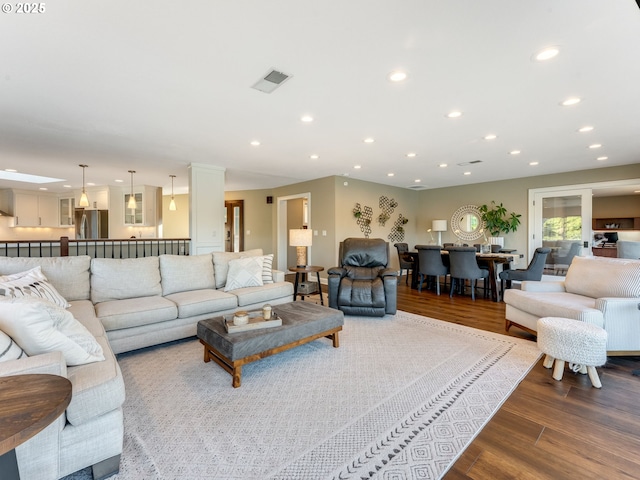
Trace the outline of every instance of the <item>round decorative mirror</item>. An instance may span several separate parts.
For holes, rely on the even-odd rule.
[[[457,237],[463,240],[472,241],[478,239],[483,235],[484,227],[484,223],[481,219],[481,214],[478,207],[474,205],[465,205],[456,210],[452,216],[451,221],[451,229]]]

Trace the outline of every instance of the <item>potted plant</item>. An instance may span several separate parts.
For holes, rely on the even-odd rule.
[[[481,218],[485,225],[486,230],[495,238],[491,243],[504,246],[504,238],[500,236],[501,233],[508,234],[506,233],[515,232],[520,224],[520,219],[521,215],[514,212],[508,212],[502,203],[497,204],[493,200],[490,205],[484,204],[479,207]]]

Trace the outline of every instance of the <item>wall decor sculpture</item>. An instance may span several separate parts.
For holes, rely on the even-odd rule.
[[[371,233],[371,223],[373,216],[373,212],[372,208],[368,206],[364,206],[364,210],[359,203],[355,203],[357,204],[353,210],[353,214],[356,219],[356,222],[359,226],[365,237],[368,238]]]
[[[378,221],[379,225],[384,227],[386,223],[391,217],[394,210],[398,205],[397,201],[394,199],[390,199],[384,195],[379,198],[379,207],[382,211],[378,217]]]
[[[392,242],[403,242],[405,235],[405,231],[404,227],[408,222],[409,220],[401,214],[399,214],[398,219],[394,222],[394,226],[389,235],[388,234],[388,239]]]

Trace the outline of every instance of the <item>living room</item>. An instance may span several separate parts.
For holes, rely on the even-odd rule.
[[[0,19],[0,49],[3,53],[0,134],[3,170],[50,178],[45,185],[0,178],[0,190],[25,190],[58,198],[85,190],[85,175],[89,194],[105,188],[118,192],[118,237],[193,237],[193,216],[213,209],[213,237],[223,239],[225,218],[219,200],[244,200],[243,250],[259,249],[274,256],[274,266],[284,273],[293,263],[281,214],[288,198],[308,197],[307,226],[314,232],[307,263],[323,266],[322,281],[338,262],[339,242],[348,237],[400,238],[411,246],[434,242],[432,220],[447,220],[448,228],[440,233],[443,243],[458,240],[449,219],[460,206],[502,203],[523,218],[518,230],[505,236],[505,247],[524,255],[513,267],[524,269],[540,239],[533,237],[531,191],[557,188],[566,191],[615,184],[631,187],[640,180],[640,144],[634,122],[637,100],[640,11],[632,0],[544,2],[527,7],[507,1],[392,4],[384,1],[311,4],[290,1],[234,3],[199,1],[188,7],[174,2],[89,4],[75,0],[40,4],[29,14],[17,13],[18,4],[7,4]],[[637,389],[637,357],[616,357],[601,372],[604,389],[593,389],[583,375],[567,373],[560,383],[538,362],[516,396],[499,411],[497,427],[487,429],[466,450],[447,478],[493,478],[496,471],[520,478],[602,478],[608,460],[615,465],[612,477],[635,478],[638,419],[633,412]],[[233,478],[208,472],[193,449],[206,445],[205,438],[235,433],[195,429],[198,418],[215,401],[207,398],[161,431],[151,431],[156,418],[168,418],[170,401],[150,403],[170,391],[190,393],[202,368],[221,382],[200,391],[217,395],[242,411],[259,405],[266,423],[269,410],[263,391],[281,397],[279,405],[304,403],[310,419],[319,399],[340,415],[351,407],[332,403],[318,390],[289,388],[280,378],[295,374],[297,362],[280,355],[247,369],[247,379],[238,391],[214,364],[203,364],[199,344],[196,369],[179,369],[195,358],[186,343],[118,355],[126,371],[129,417],[139,421],[126,431],[128,445],[119,478],[194,478]],[[414,316],[431,317],[484,330],[497,335],[504,332],[505,304],[459,296],[441,296],[399,285],[399,323],[428,327]],[[254,432],[268,424],[245,426],[250,442],[241,456],[230,451],[236,478],[262,478],[238,472],[255,467],[250,457],[285,456],[320,431],[313,426],[299,433],[283,420],[282,440],[301,438],[267,451]],[[354,340],[355,325],[336,350],[324,339],[312,345],[332,364],[355,344],[366,366],[351,369],[373,375],[373,366],[389,374],[395,356],[373,335],[370,351]],[[163,191],[156,207],[161,221],[154,225],[123,225],[124,195],[148,188]],[[0,240],[54,239],[75,233],[72,228],[16,227],[12,217],[0,216]],[[190,192],[193,164],[223,169],[224,188],[210,188],[211,197],[195,203]],[[148,445],[170,455],[172,444],[147,440],[159,435],[180,439],[183,458],[164,471],[144,457]],[[275,72],[285,76],[270,94],[253,87]],[[584,469],[571,468],[591,441],[599,447]],[[529,333],[511,330],[507,341],[535,345]],[[535,445],[540,434],[540,450],[515,446],[502,454],[486,445]],[[624,192],[625,213],[637,200],[637,186]],[[536,53],[546,46],[556,47],[556,57],[538,61]],[[142,359],[155,366],[163,363],[172,356],[172,368],[141,370]],[[435,363],[428,353],[410,366],[417,371]],[[342,382],[372,389],[340,369]],[[509,432],[501,422],[515,415],[521,420]],[[371,212],[368,230],[353,211]],[[620,232],[623,239],[640,240],[636,229]],[[150,397],[137,396],[136,385],[149,387]],[[393,322],[359,322],[379,329]],[[398,69],[407,76],[402,80],[388,78]],[[391,269],[398,269],[397,255],[389,255]],[[395,205],[388,218],[380,218],[389,204]],[[554,431],[554,415],[564,418]],[[337,380],[322,374],[326,386]],[[415,339],[428,341],[417,328]],[[313,364],[319,381],[322,365]],[[75,478],[89,478],[85,470]]]

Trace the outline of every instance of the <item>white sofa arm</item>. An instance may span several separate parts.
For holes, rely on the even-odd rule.
[[[595,307],[603,313],[604,328],[608,334],[607,350],[636,352],[640,351],[640,298],[626,298],[604,297],[596,299]]]
[[[279,270],[273,269],[272,272],[273,274],[273,278],[274,282],[284,282],[285,280],[285,274],[284,272]]]
[[[565,292],[565,285],[563,281],[543,281],[523,281],[521,284],[521,290],[525,291],[538,292]]]
[[[23,374],[49,374],[61,376],[67,378],[67,369],[63,354],[59,351],[54,351],[17,360],[13,360],[5,362],[0,362],[0,376],[16,375]]]

